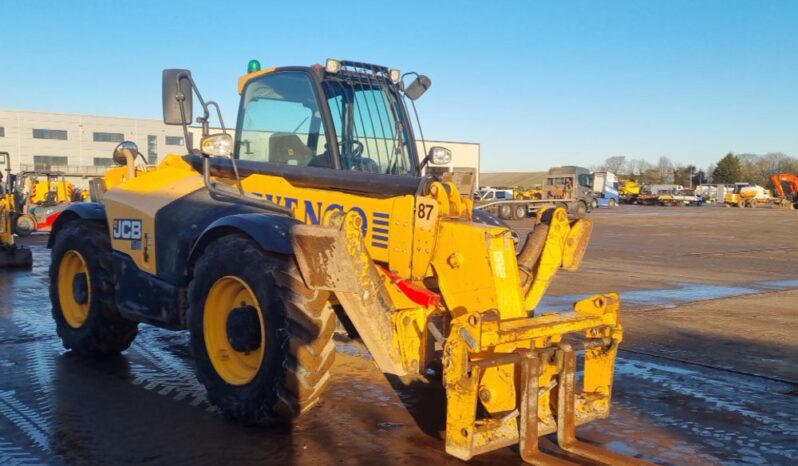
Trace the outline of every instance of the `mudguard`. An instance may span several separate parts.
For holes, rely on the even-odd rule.
[[[73,220],[80,219],[100,221],[107,224],[105,206],[99,202],[80,202],[71,205],[61,212],[57,219],[53,222],[47,245],[48,248],[52,248],[56,237],[61,227],[68,222]]]
[[[293,249],[291,241],[291,229],[294,225],[301,224],[298,220],[281,214],[260,213],[245,213],[226,216],[219,219],[210,224],[200,235],[191,250],[189,257],[189,264],[193,264],[208,244],[219,237],[233,233],[244,233],[257,242],[261,248],[267,251],[279,254],[288,255],[293,254]]]

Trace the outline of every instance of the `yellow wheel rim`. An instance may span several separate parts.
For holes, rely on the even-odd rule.
[[[87,265],[85,260],[81,254],[74,250],[69,250],[63,256],[59,265],[58,280],[58,287],[59,301],[61,308],[62,314],[69,325],[74,328],[80,328],[86,321],[88,317],[91,300],[91,282]],[[85,274],[85,296],[76,297],[75,293],[76,289],[75,281],[79,274]]]
[[[265,354],[265,327],[260,306],[255,295],[246,282],[236,276],[224,276],[215,282],[211,288],[206,299],[203,320],[203,330],[206,349],[212,364],[218,375],[228,383],[232,385],[243,385],[252,381],[259,371]],[[260,344],[257,349],[247,352],[236,351],[231,344],[227,329],[228,318],[232,310],[244,306],[251,306],[257,309],[257,314],[260,327]]]

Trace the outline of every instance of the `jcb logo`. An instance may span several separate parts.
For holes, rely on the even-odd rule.
[[[114,239],[133,240],[140,240],[142,236],[142,222],[138,219],[115,219],[114,222],[112,235]]]

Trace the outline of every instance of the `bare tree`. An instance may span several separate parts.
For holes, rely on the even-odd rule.
[[[604,165],[602,166],[603,170],[617,174],[622,173],[625,165],[626,157],[624,156],[614,156],[606,159]]]
[[[672,162],[666,157],[662,156],[659,160],[657,165],[658,177],[658,183],[673,183],[674,175],[674,168]]]

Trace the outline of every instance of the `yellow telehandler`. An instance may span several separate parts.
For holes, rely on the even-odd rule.
[[[52,313],[65,347],[83,355],[117,353],[131,345],[140,322],[189,331],[197,375],[211,400],[226,416],[254,426],[290,421],[317,404],[328,381],[335,353],[333,338],[337,314],[349,320],[378,367],[389,375],[423,377],[434,363],[443,367],[442,382],[447,393],[445,448],[448,453],[465,460],[484,452],[519,444],[522,459],[534,464],[570,464],[564,459],[538,450],[538,437],[556,432],[559,446],[573,456],[606,464],[645,464],[639,460],[577,441],[575,427],[609,415],[615,357],[622,338],[619,295],[610,292],[577,302],[570,312],[537,315],[535,309],[558,269],[576,270],[583,256],[593,227],[589,220],[569,221],[564,209],[545,209],[538,213],[537,224],[518,253],[511,230],[498,220],[473,208],[471,198],[461,195],[453,183],[421,174],[425,164],[447,164],[452,153],[438,146],[417,154],[414,132],[406,105],[418,99],[432,84],[428,77],[369,64],[329,59],[325,66],[262,68],[255,60],[237,84],[241,100],[234,138],[225,131],[218,105],[202,98],[188,69],[163,71],[163,122],[184,127],[186,153],[167,155],[157,167],[137,167],[138,151],[134,143],[122,142],[113,155],[119,166],[107,175],[102,202],[74,204],[59,217],[50,236]],[[203,133],[199,148],[192,147],[188,131],[197,99]],[[214,107],[222,130],[211,135],[209,118]],[[577,377],[577,353],[584,373]]]
[[[0,268],[32,267],[32,253],[29,249],[14,243],[14,227],[17,215],[15,189],[16,175],[11,173],[11,167],[10,156],[8,152],[0,152],[0,166],[5,165],[5,180],[0,171]]]

